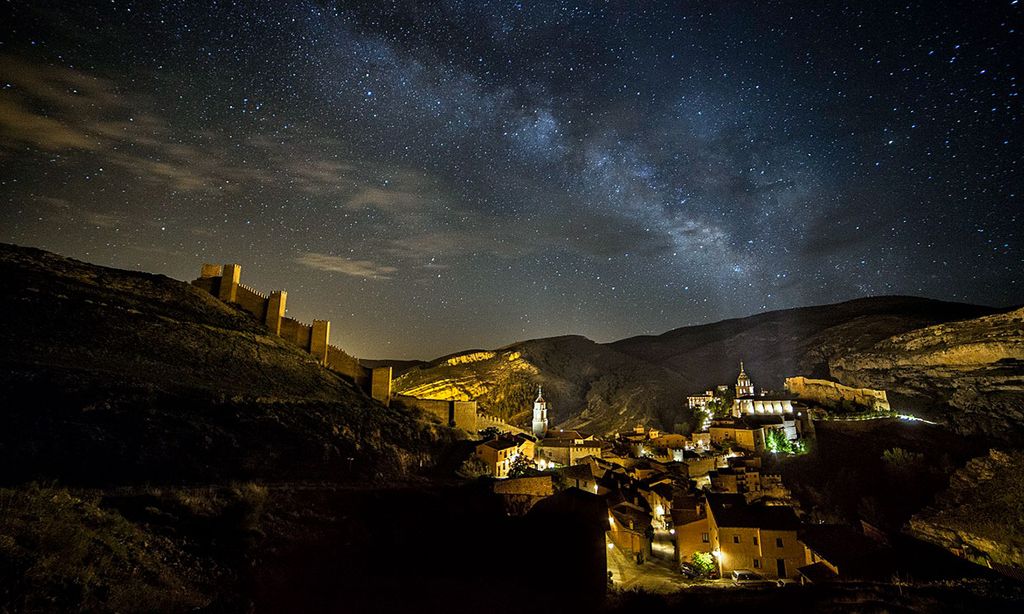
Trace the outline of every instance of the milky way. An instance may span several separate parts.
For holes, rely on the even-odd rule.
[[[0,49],[0,240],[45,248],[88,261],[192,279],[203,262],[241,262],[243,282],[261,289],[287,289],[292,317],[331,319],[333,342],[362,357],[424,357],[540,336],[577,333],[602,341],[769,310],[882,294],[909,294],[1001,305],[1024,302],[1021,249],[1021,6],[1016,2],[730,2],[465,2],[7,3]]]

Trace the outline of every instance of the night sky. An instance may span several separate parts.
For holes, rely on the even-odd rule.
[[[1022,9],[1016,0],[942,2],[834,1],[392,2],[332,3],[6,2],[0,12],[0,239],[102,264],[194,279],[203,262],[239,262],[244,283],[266,290],[287,289],[292,318],[330,318],[333,343],[363,357],[423,357],[571,332],[602,341],[765,311],[879,294],[907,294],[1000,305],[1024,302],[1022,251]]]

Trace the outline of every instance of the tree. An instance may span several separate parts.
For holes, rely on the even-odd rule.
[[[694,552],[691,557],[691,561],[694,567],[701,576],[708,576],[714,571],[716,567],[713,555],[709,552]]]
[[[514,459],[509,470],[508,476],[512,478],[519,477],[524,477],[535,473],[535,466],[533,460],[528,458],[525,454],[519,453]]]
[[[712,419],[718,419],[725,418],[730,415],[732,407],[732,402],[727,400],[723,397],[716,397],[707,402],[706,409]]]
[[[467,479],[475,479],[490,474],[487,465],[480,459],[475,456],[473,456],[462,463],[456,473],[460,477]]]
[[[501,430],[498,427],[492,426],[486,428],[479,431],[479,435],[482,440],[486,441],[497,437],[501,434]]]
[[[793,444],[782,430],[774,429],[768,429],[765,435],[765,444],[768,451],[776,453],[783,452],[781,453],[793,454],[795,449]]]

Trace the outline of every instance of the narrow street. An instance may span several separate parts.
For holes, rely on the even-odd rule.
[[[642,588],[651,592],[664,593],[674,592],[687,585],[685,579],[674,569],[674,565],[671,560],[665,560],[653,557],[641,565],[617,548],[608,550],[608,568],[612,573],[613,588],[620,590],[628,590],[634,588]]]

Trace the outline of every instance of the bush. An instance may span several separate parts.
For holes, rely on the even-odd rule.
[[[707,576],[714,572],[716,567],[713,555],[709,552],[694,552],[691,557],[691,561],[695,568],[701,576]]]
[[[96,501],[82,499],[66,490],[33,486],[19,489],[0,489],[0,588],[0,611],[182,611],[204,606],[207,600],[176,570],[194,567],[170,542],[140,529],[115,512],[99,507]]]

